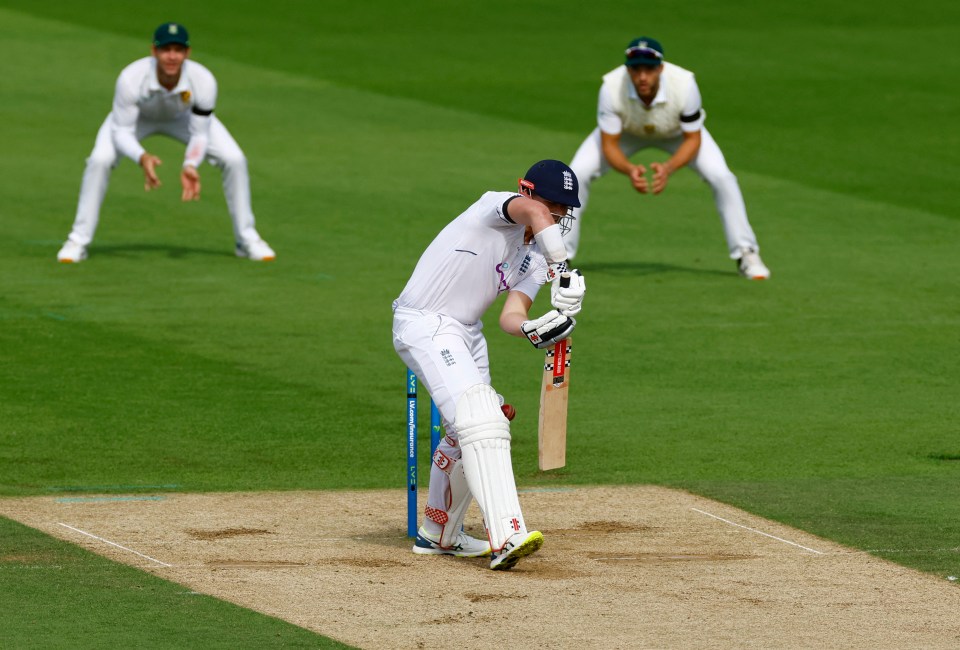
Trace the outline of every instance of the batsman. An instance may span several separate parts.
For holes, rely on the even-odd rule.
[[[512,468],[510,424],[496,390],[492,387],[487,348],[481,317],[502,292],[507,294],[498,324],[508,334],[526,338],[539,350],[569,337],[577,322],[572,317],[580,311],[585,290],[584,279],[578,270],[567,270],[563,235],[573,219],[572,210],[580,205],[578,180],[568,165],[556,160],[543,160],[533,165],[519,181],[518,192],[488,191],[449,224],[436,237],[421,256],[406,286],[393,304],[393,344],[400,357],[426,387],[441,413],[446,433],[432,459],[427,506],[412,551],[418,554],[446,554],[461,557],[491,556],[490,569],[507,571],[544,544],[541,532],[528,530],[521,509]],[[474,497],[482,513],[488,540],[475,539],[462,531],[465,514]],[[528,315],[541,286],[550,282],[552,310],[535,319]]]

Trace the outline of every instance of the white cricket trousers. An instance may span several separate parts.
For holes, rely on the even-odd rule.
[[[393,340],[395,349],[408,368],[414,371],[429,392],[446,424],[452,424],[455,420],[457,403],[468,388],[481,383],[490,385],[490,376],[487,344],[482,332],[482,321],[468,326],[448,316],[402,307],[394,307]]]
[[[394,305],[393,342],[398,355],[415,374],[428,391],[441,414],[446,434],[436,450],[451,461],[460,460],[462,455],[454,425],[457,404],[467,389],[481,383],[490,385],[489,363],[487,343],[482,333],[482,321],[468,326],[447,316]],[[436,461],[431,464],[427,508],[446,512],[459,495],[451,495],[449,476]],[[488,486],[487,491],[497,491],[516,500],[516,488],[511,468],[507,484]],[[438,530],[427,518],[423,524],[433,534]]]
[[[214,115],[211,120],[206,161],[221,169],[223,190],[233,225],[235,241],[241,243],[261,239],[255,228],[255,219],[252,210],[246,157],[237,143],[223,124]],[[112,116],[108,115],[98,132],[93,150],[87,160],[82,180],[76,216],[69,239],[83,246],[88,246],[93,239],[99,221],[100,211],[113,169],[119,162],[120,155],[114,144],[111,131]],[[180,119],[160,122],[141,120],[137,122],[136,135],[138,142],[151,135],[160,134],[168,136],[186,144],[189,139],[188,114]],[[175,174],[179,180],[179,166]]]
[[[694,171],[711,187],[722,223],[731,259],[740,258],[739,248],[750,248],[759,251],[757,240],[748,219],[744,201],[736,177],[729,168],[719,147],[706,128],[701,128],[701,145],[697,154],[688,165]],[[602,152],[600,130],[598,126],[582,143],[570,164],[578,179],[581,207],[573,210],[575,218],[571,230],[564,236],[569,258],[573,257],[578,249],[582,216],[588,202],[591,183],[608,172],[611,168]],[[627,133],[622,133],[619,143],[621,149],[628,158],[642,149],[653,147],[673,154],[683,141],[683,136],[665,140],[646,139]]]

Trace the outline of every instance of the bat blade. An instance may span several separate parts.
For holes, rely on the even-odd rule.
[[[570,365],[572,342],[570,338],[553,345],[546,352],[542,382],[539,421],[539,470],[555,469],[565,466],[568,400],[570,377]]]

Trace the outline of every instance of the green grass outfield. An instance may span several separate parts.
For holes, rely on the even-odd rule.
[[[0,1],[0,175],[0,496],[163,487],[184,491],[382,488],[404,485],[403,367],[390,345],[390,306],[431,237],[486,189],[506,190],[538,158],[568,159],[593,125],[599,77],[620,62],[623,45],[642,32],[661,38],[668,58],[696,71],[711,129],[739,179],[773,279],[766,284],[741,281],[728,258],[709,190],[689,170],[677,174],[661,197],[640,197],[614,174],[595,183],[578,260],[590,290],[578,325],[567,468],[544,475],[536,472],[536,423],[540,353],[487,323],[495,386],[515,405],[514,462],[520,484],[654,483],[682,487],[937,575],[960,575],[960,301],[958,295],[960,221],[954,188],[960,167],[959,76],[960,8],[931,0],[840,8],[831,3],[708,2],[676,8],[601,1],[584,3],[312,2],[173,2],[133,10],[128,2]],[[58,266],[54,257],[71,224],[82,168],[122,67],[147,51],[156,24],[180,20],[191,29],[195,57],[219,77],[219,114],[249,155],[257,224],[280,258],[268,266],[237,260],[216,170],[204,166],[204,200],[180,205],[176,174],[183,148],[166,140],[147,141],[165,159],[163,191],[144,196],[139,169],[126,160],[115,172],[88,263]],[[3,647],[319,645],[321,637],[202,596],[184,600],[184,588],[117,566],[2,519],[0,530],[0,610]],[[205,622],[201,633],[183,618],[185,606]],[[28,567],[13,549],[38,549]]]

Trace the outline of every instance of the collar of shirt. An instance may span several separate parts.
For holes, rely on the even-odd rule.
[[[658,90],[653,100],[649,105],[651,106],[657,104],[666,103],[667,99],[666,94],[666,90],[667,80],[665,75],[661,73],[659,80]],[[647,104],[641,100],[633,83],[630,83],[628,92],[630,98],[643,103]]]
[[[176,86],[172,89],[168,90],[160,84],[157,72],[157,60],[151,56],[152,60],[151,68],[152,72],[149,77],[148,88],[151,91],[161,91],[165,93],[175,94],[189,89],[186,80],[185,69],[187,65],[187,60],[184,61],[179,80]]]

